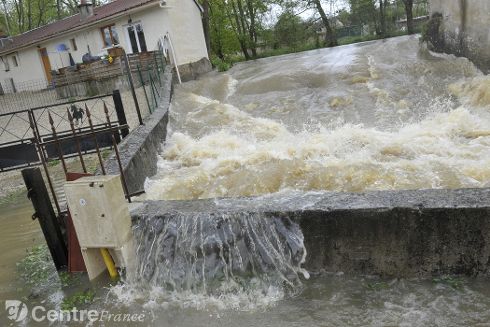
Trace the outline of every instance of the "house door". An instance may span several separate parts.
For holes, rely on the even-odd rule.
[[[39,51],[42,61],[46,77],[49,84],[51,84],[52,80],[51,70],[52,70],[48,54],[46,48],[40,48]]]
[[[130,25],[126,26],[126,35],[129,46],[130,44],[130,49],[132,53],[136,53],[147,52],[147,46],[144,32],[143,27],[141,23],[137,23]]]

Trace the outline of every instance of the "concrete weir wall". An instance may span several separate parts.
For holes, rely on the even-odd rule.
[[[438,39],[440,44],[436,46],[436,50],[442,51],[466,57],[473,61],[476,65],[486,73],[490,72],[490,0],[430,0],[430,8],[432,16],[441,14],[442,23],[439,29],[439,35],[434,37]]]
[[[347,274],[370,274],[400,277],[428,277],[444,274],[460,274],[474,276],[490,276],[490,189],[468,189],[464,190],[437,190],[372,192],[359,194],[333,193],[299,193],[286,199],[275,196],[254,198],[183,201],[167,201],[147,202],[132,212],[133,220],[188,215],[224,214],[231,217],[260,213],[265,217],[288,217],[299,224],[304,235],[307,252],[306,268],[311,272],[343,272]]]
[[[172,80],[173,76],[171,68],[167,66],[164,73],[163,84],[161,94],[160,104],[153,114],[148,117],[144,120],[144,124],[133,130],[129,136],[123,140],[119,146],[119,150],[124,173],[130,194],[134,194],[143,190],[146,177],[155,175],[157,171],[157,155],[160,151],[161,145],[165,139],[167,134],[168,112],[172,96]],[[114,153],[105,162],[107,174],[112,175],[118,175],[120,172],[117,160]]]

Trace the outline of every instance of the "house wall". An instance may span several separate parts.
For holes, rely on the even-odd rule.
[[[9,60],[10,71],[5,71],[3,64],[0,69],[0,81],[5,92],[12,92],[9,88],[7,80],[13,79],[19,92],[25,87],[34,87],[37,82],[41,83],[45,80],[45,76],[40,55],[38,52],[37,48],[31,48],[16,52],[3,57],[3,60]],[[16,53],[19,66],[14,68],[11,58]],[[33,85],[22,85],[28,81],[33,81],[29,84],[35,84]],[[40,85],[38,89],[44,87],[44,85]]]
[[[203,29],[201,13],[193,0],[181,1],[183,0],[168,0],[167,3],[171,28],[170,34],[175,47],[178,64],[178,66],[198,61],[204,58],[208,58],[207,49]]]
[[[168,0],[166,8],[161,8],[158,3],[150,7],[110,20],[104,21],[86,30],[68,34],[42,42],[29,48],[17,52],[20,67],[13,67],[11,59],[12,54],[7,55],[10,65],[10,71],[7,72],[0,66],[0,82],[5,85],[5,80],[13,78],[16,85],[24,85],[39,84],[39,89],[44,88],[46,77],[38,48],[47,48],[52,70],[56,70],[69,66],[69,57],[68,52],[58,52],[57,49],[60,44],[66,44],[76,63],[81,63],[83,55],[87,53],[90,47],[92,55],[101,55],[106,53],[101,32],[101,28],[108,25],[114,24],[122,47],[131,54],[131,48],[126,33],[126,27],[130,18],[133,24],[139,22],[143,25],[148,50],[152,51],[158,48],[159,39],[169,33],[175,47],[177,62],[179,66],[195,62],[208,57],[204,36],[200,11],[193,0]],[[77,46],[77,50],[72,49],[70,39],[75,39]],[[28,90],[37,89],[32,87]]]
[[[158,49],[158,45],[159,39],[165,35],[170,29],[168,14],[168,12],[157,5],[156,6],[122,17],[116,21],[116,28],[121,39],[121,45],[128,53],[132,53],[130,44],[127,35],[126,28],[128,25],[128,20],[131,19],[133,24],[140,23],[142,24],[147,45],[148,51],[153,51]]]
[[[490,21],[490,1],[486,0],[430,0],[430,6],[431,14],[442,14],[442,24],[439,36],[432,36],[441,39],[439,50],[446,52],[467,57],[470,59],[485,72],[490,72],[490,27],[488,22]]]

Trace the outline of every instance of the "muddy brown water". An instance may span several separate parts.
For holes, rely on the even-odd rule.
[[[160,171],[147,188],[156,199],[179,199],[266,194],[291,189],[308,190],[347,190],[489,186],[489,114],[488,78],[477,71],[468,61],[448,56],[437,56],[418,50],[418,40],[404,37],[385,41],[303,53],[241,64],[224,74],[213,74],[178,88],[173,106],[170,138],[159,162]],[[159,287],[143,294],[103,278],[90,284],[81,276],[70,286],[63,286],[49,261],[38,265],[49,271],[49,278],[33,285],[20,276],[17,265],[26,255],[26,250],[44,243],[38,223],[30,218],[33,211],[24,194],[7,201],[0,201],[0,326],[19,326],[8,319],[2,305],[5,300],[22,300],[30,309],[36,305],[59,310],[64,298],[90,288],[97,292],[93,304],[82,305],[82,309],[108,310],[112,313],[143,313],[145,317],[143,323],[99,322],[88,324],[34,322],[26,319],[20,326],[63,326],[80,325],[109,326],[484,326],[490,326],[490,284],[487,279],[441,276],[431,280],[380,279],[373,276],[351,276],[325,273],[303,281],[297,295],[289,296],[274,288],[258,292],[229,294],[225,297],[210,297],[203,294],[172,294]],[[343,177],[336,180],[329,172],[332,168]],[[406,64],[400,64],[397,58],[403,58]]]

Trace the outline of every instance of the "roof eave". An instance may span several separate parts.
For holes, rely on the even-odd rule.
[[[130,9],[109,17],[99,20],[97,20],[87,25],[83,25],[66,31],[61,32],[57,34],[50,35],[44,38],[34,41],[22,46],[10,49],[6,51],[2,51],[0,48],[0,56],[4,56],[9,54],[27,49],[38,43],[44,42],[47,40],[57,38],[66,35],[78,32],[92,27],[99,24],[115,19],[122,17],[128,14],[128,13],[132,13],[146,9],[159,4],[159,0],[156,0],[152,2],[139,7],[137,7]]]

